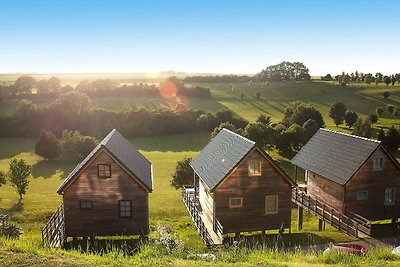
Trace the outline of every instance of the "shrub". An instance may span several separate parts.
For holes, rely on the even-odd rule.
[[[385,109],[381,107],[377,107],[376,109],[376,113],[379,117],[383,117],[381,116],[383,115],[385,110],[383,110]]]
[[[345,121],[346,125],[350,128],[357,122],[358,116],[356,112],[352,111],[346,111],[345,116]]]
[[[336,126],[342,124],[345,118],[346,110],[346,108],[344,104],[339,102],[335,102],[331,107],[329,111],[329,115],[333,120]]]
[[[224,122],[219,125],[219,126],[215,128],[211,135],[211,138],[213,138],[224,128],[225,128],[234,132],[236,132],[237,129],[236,128],[234,125],[228,122]]]
[[[56,137],[52,132],[44,131],[43,131],[40,136],[35,146],[35,153],[40,156],[46,159],[52,159],[57,158],[60,154],[61,150],[61,146],[59,141]]]
[[[392,105],[388,105],[387,104],[386,109],[389,114],[393,114],[394,112],[395,107]]]
[[[81,135],[78,131],[72,131],[64,130],[62,135],[61,146],[62,147],[61,154],[61,158],[66,161],[73,161],[78,162],[83,160],[96,146],[98,142],[95,138],[89,136],[85,136]]]
[[[375,114],[370,114],[369,117],[369,119],[372,124],[377,122],[378,120],[378,116]]]

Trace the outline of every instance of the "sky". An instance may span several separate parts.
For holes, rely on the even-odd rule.
[[[356,71],[388,74],[400,72],[400,1],[394,0],[369,1],[289,0],[210,0],[193,1],[111,0],[0,0],[0,73],[114,73],[174,71],[192,73],[221,73],[254,74],[268,66],[283,61],[301,61],[310,69],[311,75],[337,74],[343,71],[350,72]]]

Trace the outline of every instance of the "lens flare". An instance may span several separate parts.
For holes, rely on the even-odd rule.
[[[176,97],[177,91],[176,85],[172,82],[167,80],[167,81],[162,82],[160,85],[160,93],[162,97],[168,100],[172,99]]]

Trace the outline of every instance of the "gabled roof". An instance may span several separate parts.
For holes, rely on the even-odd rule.
[[[337,183],[342,185],[346,184],[370,156],[380,145],[380,141],[347,134],[321,128],[317,132],[295,156],[292,160],[292,164],[315,173]]]
[[[242,159],[255,145],[255,142],[250,140],[224,128],[206,145],[196,158],[194,158],[190,164],[193,169],[201,178],[211,190],[223,179]]]
[[[205,183],[210,190],[215,189],[218,185],[253,149],[257,148],[256,143],[231,131],[223,128],[218,135],[214,137],[190,164],[193,169]],[[293,186],[293,182],[282,169],[277,166],[274,162],[261,148],[262,153]]]
[[[121,165],[133,176],[137,178],[139,183],[149,191],[153,191],[152,164],[132,145],[114,128],[97,146],[81,163],[77,165],[74,169],[68,176],[57,190],[58,193],[62,193],[78,176],[80,173],[101,150],[104,149]]]

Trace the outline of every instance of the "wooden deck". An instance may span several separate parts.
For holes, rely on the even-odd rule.
[[[214,232],[212,223],[203,213],[199,202],[194,196],[194,188],[186,186],[183,193],[183,201],[188,210],[191,217],[194,222],[197,229],[202,239],[207,246],[220,245],[224,243],[221,237]],[[217,227],[221,229],[221,226]]]
[[[327,223],[336,228],[340,231],[354,237],[358,238],[362,238],[370,236],[371,232],[371,222],[365,218],[357,214],[348,211],[346,215],[342,213],[323,203],[322,203],[308,195],[303,191],[294,188],[292,192],[292,202],[296,204],[300,208],[305,209],[312,214],[316,216],[321,220]]]

